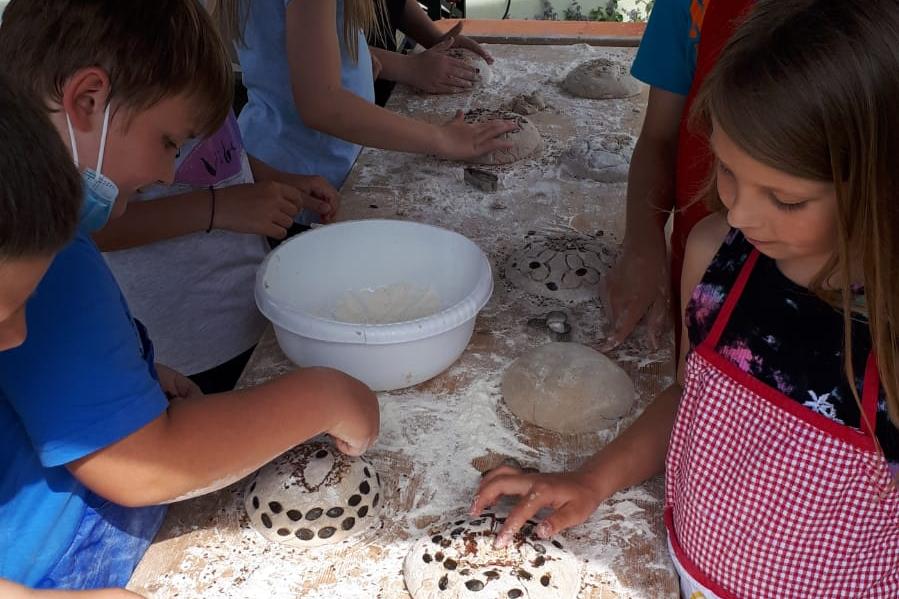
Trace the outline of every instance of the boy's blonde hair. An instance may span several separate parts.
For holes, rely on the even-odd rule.
[[[0,66],[16,84],[27,87],[34,97],[57,103],[61,102],[64,84],[80,69],[100,66],[110,78],[110,104],[117,110],[123,107],[130,116],[149,108],[164,98],[185,94],[195,101],[199,134],[210,134],[220,127],[229,112],[233,95],[233,76],[229,58],[210,18],[197,0],[12,0],[5,10],[0,28]]]
[[[896,107],[899,87],[899,2],[860,0],[759,0],[723,51],[719,61],[701,89],[692,113],[693,125],[709,128],[713,120],[735,143],[757,161],[797,177],[834,183],[837,194],[837,235],[833,257],[813,281],[812,290],[843,312],[845,331],[844,351],[846,376],[858,400],[857,384],[863,374],[852,364],[853,276],[860,260],[865,291],[865,312],[892,421],[899,425],[899,236],[899,111]],[[721,206],[713,181],[709,188],[712,208]]]
[[[358,61],[359,51],[358,44],[360,31],[367,35],[378,35],[381,27],[381,19],[383,0],[344,0],[344,35],[349,53],[354,61]],[[251,0],[211,0],[210,9],[223,37],[227,43],[244,44],[244,30]]]

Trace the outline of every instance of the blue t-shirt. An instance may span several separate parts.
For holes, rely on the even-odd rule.
[[[361,150],[359,146],[307,127],[302,121],[295,106],[287,57],[285,35],[287,6],[292,0],[253,0],[250,4],[244,35],[245,46],[237,45],[245,85],[248,91],[248,102],[239,116],[239,123],[247,153],[278,169],[295,174],[322,176],[337,188],[341,186]],[[358,32],[358,61],[353,61],[344,41],[344,0],[337,0],[336,30],[340,40],[341,62],[341,80],[343,88],[370,102],[375,101],[371,60],[364,33]]]
[[[709,0],[657,0],[654,5],[638,51],[631,68],[631,72],[634,77],[651,86],[684,96],[688,95],[695,73],[698,47],[704,13]]]
[[[148,424],[166,410],[168,402],[156,379],[152,347],[138,322],[133,320],[117,284],[94,242],[81,233],[59,253],[26,307],[28,336],[23,346],[0,353],[0,569],[0,577],[34,586],[52,569],[74,539],[85,510],[85,498],[90,492],[71,475],[64,465],[106,447]]]

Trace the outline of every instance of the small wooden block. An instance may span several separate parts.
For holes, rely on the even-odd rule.
[[[498,178],[495,174],[479,169],[470,167],[464,169],[464,180],[469,184],[477,188],[482,191],[487,192],[496,191],[498,188]]]

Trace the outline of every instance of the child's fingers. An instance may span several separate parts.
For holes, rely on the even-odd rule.
[[[445,39],[451,38],[455,38],[462,32],[464,24],[462,21],[459,21],[450,31],[445,34]]]
[[[429,49],[434,51],[441,52],[448,50],[452,47],[455,42],[455,36],[448,35],[444,39],[434,45]]]
[[[522,474],[522,470],[514,467],[507,464],[503,464],[486,472],[482,476],[480,486],[483,486],[498,476],[507,475],[513,475]]]
[[[460,81],[467,83],[469,86],[477,81],[479,76],[478,70],[467,65],[464,64],[460,66],[452,66],[449,71],[448,76]]]
[[[548,494],[550,488],[543,483],[535,482],[525,496],[523,500],[516,505],[508,516],[495,541],[494,545],[499,548],[507,546],[515,533],[543,508],[552,506],[552,501]]]
[[[486,482],[482,482],[470,508],[471,514],[478,514],[486,507],[492,505],[503,496],[520,496],[529,492],[533,483],[533,476],[517,474],[504,474],[498,475]]]
[[[271,219],[271,223],[279,227],[288,228],[293,224],[294,220],[294,216],[284,212],[278,212],[273,215]]]
[[[515,130],[517,126],[514,122],[505,120],[494,120],[483,124],[477,125],[476,138],[477,143],[484,143],[508,132]]]
[[[543,539],[548,539],[557,534],[565,530],[581,523],[589,517],[590,513],[585,513],[586,509],[582,506],[578,506],[572,503],[567,503],[555,511],[539,524],[536,530],[537,535]]]

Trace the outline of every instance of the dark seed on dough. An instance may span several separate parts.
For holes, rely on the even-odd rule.
[[[251,485],[250,489],[248,490],[252,493],[255,490],[257,482],[255,480]]]
[[[431,539],[432,543],[437,544],[438,544],[444,539],[443,538],[440,534],[433,536]]]
[[[289,519],[293,521],[298,521],[302,519],[302,513],[298,510],[289,510],[285,513]]]
[[[348,503],[349,506],[354,507],[358,505],[361,501],[361,496],[359,495],[354,494],[349,498]]]
[[[281,528],[277,530],[277,534],[280,536],[287,536],[291,533],[288,529],[284,528]]]
[[[552,540],[551,543],[556,547],[559,549],[563,549],[563,548],[562,544],[558,541],[556,540]]]
[[[363,507],[359,509],[357,513],[360,518],[365,518],[369,510],[368,506],[363,506]]]
[[[459,571],[459,574],[463,576],[467,576],[471,573],[469,569],[466,568]]]
[[[377,507],[379,503],[380,499],[379,494],[375,494],[375,495],[372,501],[372,507]]]
[[[315,457],[319,459],[325,458],[328,454],[329,453],[325,450],[323,449],[316,452]]]
[[[380,486],[381,482],[381,478],[379,473],[376,473],[376,479],[379,486]]]
[[[534,543],[533,546],[534,550],[541,555],[546,553],[546,547],[539,543]]]
[[[442,552],[438,551],[435,555],[435,558],[437,562],[441,562],[443,561],[445,556],[444,555]]]
[[[518,572],[517,573],[518,577],[524,580],[531,580],[532,576],[530,573],[525,570],[521,568],[516,571]]]
[[[440,591],[445,590],[448,586],[448,577],[449,576],[445,575],[440,578],[438,582],[438,587]]]
[[[470,522],[470,525],[474,526],[478,526],[482,524],[483,524],[484,520],[482,519],[477,519]]]
[[[371,489],[369,484],[368,481],[364,481],[360,484],[359,489],[359,491],[364,495],[370,494],[369,493]]]
[[[334,507],[329,509],[326,513],[327,516],[333,518],[338,518],[343,515],[344,509],[340,507]]]
[[[484,583],[477,579],[473,579],[466,582],[465,585],[470,591],[481,591],[484,587]]]
[[[308,511],[306,515],[306,519],[310,521],[316,520],[322,516],[323,512],[323,508],[314,508]]]
[[[283,509],[282,505],[278,502],[268,502],[269,509],[270,509],[272,513],[276,514],[280,513]]]
[[[533,560],[533,566],[536,567],[541,567],[545,564],[546,560],[544,556],[541,555],[539,556]]]
[[[451,558],[447,558],[444,563],[444,567],[448,570],[455,570],[457,566],[458,565],[456,561]]]
[[[333,527],[325,527],[318,531],[318,537],[324,539],[331,538],[337,530]]]
[[[456,526],[458,526],[464,523],[465,522],[464,518],[463,520],[458,520],[453,524]]]
[[[551,291],[556,291],[558,288],[557,284],[553,282],[548,282],[550,283],[546,283],[546,287]]]
[[[431,563],[433,559],[431,555],[427,553],[424,553],[422,557],[423,562],[426,563]]]
[[[540,263],[535,261],[533,261],[529,263],[529,267],[532,269],[536,269],[540,267]]]
[[[510,589],[512,590],[508,591],[507,596],[511,599],[518,599],[522,597],[523,596],[523,592],[519,589]]]
[[[461,527],[456,527],[458,528],[453,529],[450,534],[453,537],[457,537],[463,533],[465,528]]]
[[[499,573],[494,570],[489,570],[484,573],[485,577],[489,580],[499,579],[500,577]]]
[[[304,541],[308,541],[314,538],[314,533],[311,529],[301,528],[295,531],[295,536],[299,539]]]
[[[268,514],[264,512],[261,516],[261,520],[263,524],[266,528],[272,528],[272,522]]]
[[[371,474],[369,469],[368,467],[364,467],[363,469],[365,477],[367,478],[371,478]]]
[[[587,274],[587,272],[588,272],[586,268],[580,268],[575,271],[575,274],[579,276],[583,276]]]
[[[351,517],[347,517],[349,518],[344,519],[341,524],[341,528],[345,531],[349,531],[354,527],[355,523],[355,518]]]
[[[544,587],[548,587],[550,583],[550,576],[549,574],[545,574],[540,578],[540,582]]]
[[[258,496],[254,496],[252,499],[252,504],[254,508],[255,509],[259,509],[260,502]]]
[[[446,539],[446,538],[442,540],[440,544],[442,548],[448,548],[451,544],[451,539]]]

